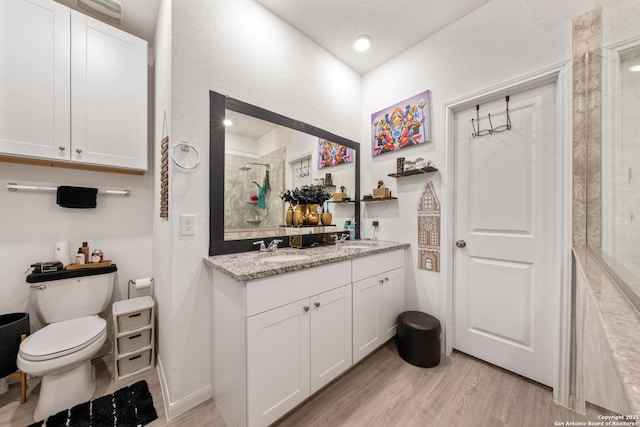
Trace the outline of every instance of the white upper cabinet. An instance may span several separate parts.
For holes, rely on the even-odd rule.
[[[68,8],[50,0],[1,0],[0,5],[0,153],[60,160],[69,160],[70,144],[70,16]]]
[[[147,43],[143,40],[71,10],[71,107],[72,160],[87,163],[146,170],[147,164]]]
[[[1,0],[0,5],[0,96],[0,154],[147,171],[147,45],[145,41],[49,0]]]

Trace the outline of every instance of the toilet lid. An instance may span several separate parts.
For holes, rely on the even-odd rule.
[[[85,317],[52,323],[39,330],[23,341],[20,347],[20,353],[23,358],[29,360],[45,360],[63,356],[77,351],[88,346],[103,336],[106,332],[106,321],[98,316],[89,316]]]

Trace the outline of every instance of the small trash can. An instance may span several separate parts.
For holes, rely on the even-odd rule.
[[[417,311],[406,311],[399,315],[397,321],[397,343],[399,355],[407,362],[413,365],[426,368],[435,367],[440,363],[440,352],[441,347],[440,343],[441,327],[439,320],[428,314]]]
[[[0,379],[18,370],[16,363],[18,353],[22,334],[29,335],[30,331],[29,317],[28,313],[12,313],[0,315]]]

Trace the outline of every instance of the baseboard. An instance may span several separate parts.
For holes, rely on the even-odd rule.
[[[169,396],[169,390],[160,357],[158,354],[156,367],[161,387],[165,410],[166,420],[168,422],[204,402],[212,398],[212,388],[210,384],[172,403]]]

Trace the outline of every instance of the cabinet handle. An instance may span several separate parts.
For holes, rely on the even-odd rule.
[[[134,335],[128,337],[129,340],[141,337],[141,333]]]
[[[66,147],[61,145],[57,147],[59,148],[59,150],[63,151],[67,148]]]
[[[382,284],[384,283],[384,280],[383,279],[379,279],[379,283]]]
[[[384,279],[385,282],[388,282],[389,280],[388,276],[387,278],[386,276]]]
[[[320,302],[316,302],[314,303],[315,307],[320,307],[321,303],[320,305]]]
[[[76,148],[76,150],[75,150],[78,154],[82,153],[82,149]]]
[[[310,308],[309,306],[304,306],[303,308],[305,312],[308,312]]]

